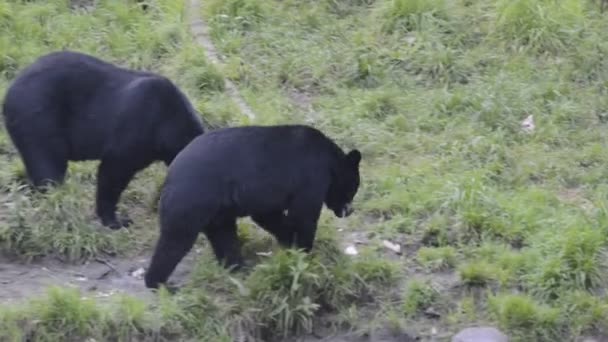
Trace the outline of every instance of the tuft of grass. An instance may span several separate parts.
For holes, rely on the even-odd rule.
[[[268,5],[264,1],[258,0],[237,0],[219,1],[215,0],[206,5],[206,9],[210,15],[215,16],[221,21],[222,25],[226,25],[226,29],[236,29],[246,31],[261,20],[263,19],[266,14],[270,10]]]
[[[468,286],[485,286],[487,285],[497,278],[497,276],[500,270],[492,265],[484,261],[479,261],[475,262],[470,262],[462,265],[458,268],[458,272],[462,282]]]
[[[439,247],[435,248],[431,247],[424,247],[420,248],[417,254],[417,260],[425,267],[431,270],[443,270],[453,268],[456,264],[456,251],[454,247],[448,246],[443,247]]]
[[[435,16],[444,18],[447,13],[446,0],[431,0],[427,1],[421,0],[394,0],[386,2],[386,8],[383,14],[387,18],[385,22],[385,29],[388,31],[392,31],[399,27],[402,27],[407,30],[413,30],[421,28],[424,21]]]
[[[498,15],[496,27],[501,38],[540,51],[559,51],[568,46],[576,37],[577,31],[581,30],[585,18],[583,2],[576,0],[568,0],[556,2],[545,0],[517,0],[513,1],[499,1],[498,6]]]
[[[378,1],[374,0],[326,0],[325,2],[329,12],[334,13],[342,17],[351,14],[361,7],[368,7],[373,5]]]
[[[409,281],[403,300],[403,310],[406,315],[410,317],[423,312],[426,309],[436,303],[439,298],[439,292],[429,283],[416,280]]]
[[[180,51],[172,61],[170,65],[166,67],[168,73],[178,75],[180,75],[181,84],[188,89],[192,89],[196,92],[198,96],[221,92],[225,91],[225,82],[222,74],[211,64],[205,59],[204,50],[198,46],[189,45]]]
[[[290,332],[301,333],[311,333],[314,315],[321,306],[317,303],[317,297],[321,292],[323,285],[319,274],[323,272],[322,265],[306,261],[306,254],[288,250],[280,252],[267,263],[258,265],[248,280],[248,284],[251,292],[251,297],[259,311],[260,324],[270,331],[277,331],[280,336],[287,337]]]
[[[569,322],[568,327],[569,333],[575,336],[586,334],[592,334],[598,331],[605,331],[608,327],[608,304],[604,298],[598,300],[598,298],[586,291],[577,290],[566,294],[559,300],[562,311],[562,320]]]
[[[153,305],[142,300],[122,295],[118,295],[105,304],[91,299],[84,298],[78,290],[68,288],[50,287],[45,296],[31,299],[26,305],[8,308],[0,313],[0,340],[18,340],[55,341],[59,339],[78,340],[94,339],[99,340],[155,340],[190,339],[195,338],[207,341],[227,341],[227,331],[220,321],[216,310],[208,296],[200,292],[184,295],[170,296],[165,289],[160,290],[158,301]]]
[[[554,236],[549,237],[542,235],[538,237],[538,247],[542,256],[534,266],[531,272],[525,277],[532,291],[538,296],[545,298],[558,298],[561,293],[577,289],[584,290],[590,290],[603,287],[606,283],[605,272],[606,262],[605,238],[601,230],[586,227],[572,227]]]
[[[90,190],[79,186],[73,180],[69,180],[61,186],[48,189],[46,193],[42,194],[20,188],[15,189],[10,197],[4,199],[4,206],[11,209],[7,217],[0,224],[0,246],[3,253],[29,260],[48,255],[54,255],[68,262],[83,261],[103,253],[121,253],[127,250],[132,234],[127,230],[122,230],[111,235],[97,222],[89,205],[92,201]]]
[[[260,332],[261,336],[269,335],[287,337],[311,331],[319,312],[324,311],[338,311],[354,305],[364,305],[382,300],[382,290],[387,289],[398,280],[396,265],[373,256],[351,262],[337,249],[330,236],[321,237],[315,247],[315,255],[310,256],[297,250],[287,249],[280,250],[264,263],[257,265],[244,284],[247,289],[247,307],[254,308],[257,324],[261,327]]]
[[[547,340],[558,336],[561,324],[559,310],[539,303],[528,296],[520,294],[502,294],[489,298],[490,311],[494,315],[500,326],[514,334],[514,338],[522,341],[532,338],[536,340]]]
[[[33,301],[32,307],[38,315],[40,321],[34,334],[34,338],[39,334],[50,340],[66,338],[69,339],[77,339],[91,336],[96,328],[95,322],[100,319],[101,313],[92,300],[82,299],[78,291],[69,289],[58,290],[60,288],[50,288],[46,299]]]

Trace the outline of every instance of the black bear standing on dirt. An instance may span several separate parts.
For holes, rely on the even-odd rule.
[[[152,163],[160,160],[169,165],[178,152],[197,136],[203,133],[202,121],[184,94],[168,79],[152,73],[130,70],[118,67],[91,56],[77,52],[61,51],[43,56],[21,72],[8,89],[4,100],[3,111],[6,128],[24,163],[29,179],[37,189],[43,190],[44,186],[63,182],[69,161],[100,160],[97,177],[96,212],[103,225],[118,229],[131,223],[128,217],[117,219],[116,208],[121,194],[135,174]]]
[[[351,203],[359,187],[359,164],[362,156],[358,150],[353,150],[346,154],[329,138],[315,128],[301,125],[285,125],[281,126],[257,126],[225,128],[212,131],[198,137],[182,150],[170,166],[161,194],[159,211],[161,231],[151,263],[145,277],[146,287],[155,288],[166,281],[182,258],[189,252],[196,240],[199,232],[203,232],[209,240],[218,261],[226,266],[241,266],[242,262],[237,235],[237,217],[250,216],[257,224],[275,236],[281,245],[301,248],[308,252],[313,246],[319,216],[324,202],[339,217],[349,216],[352,211]]]

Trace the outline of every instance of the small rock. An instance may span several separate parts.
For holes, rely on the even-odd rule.
[[[472,328],[467,328],[461,331],[452,338],[451,342],[507,342],[509,341],[507,336],[497,329],[492,327],[470,327]]]
[[[383,240],[383,245],[387,248],[393,251],[398,254],[401,254],[401,249],[400,245],[393,243],[387,240]]]
[[[355,246],[351,245],[347,247],[344,252],[348,255],[358,255],[358,252]]]
[[[429,307],[424,312],[425,315],[430,318],[440,318],[441,316],[441,314],[434,309],[435,308]]]
[[[96,296],[96,297],[101,298],[105,297],[109,297],[116,293],[118,291],[114,290],[111,290],[107,292],[98,292]]]
[[[135,270],[136,271],[131,272],[131,276],[135,277],[136,278],[141,279],[143,276],[145,272],[145,270],[141,267]]]

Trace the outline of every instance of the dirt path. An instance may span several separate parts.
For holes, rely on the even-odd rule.
[[[190,28],[196,42],[204,48],[208,60],[217,66],[222,66],[221,56],[210,39],[209,28],[205,21],[201,17],[201,0],[189,0],[187,10],[189,17]],[[242,113],[248,116],[251,120],[255,119],[255,114],[243,98],[235,84],[229,79],[225,78],[226,89],[233,100],[237,105]]]
[[[84,296],[102,299],[118,293],[123,293],[143,299],[152,298],[153,293],[144,286],[143,271],[148,265],[150,258],[151,251],[134,258],[102,258],[82,264],[67,264],[49,258],[28,264],[11,261],[0,257],[0,304],[16,304],[44,294],[49,286],[69,287],[78,288]],[[170,280],[179,284],[183,284],[190,274],[196,261],[200,255],[192,250],[177,267]]]

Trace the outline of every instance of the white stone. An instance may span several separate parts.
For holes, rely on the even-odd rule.
[[[401,248],[400,245],[393,243],[392,242],[387,240],[383,240],[383,245],[387,248],[398,254],[402,253],[401,252]]]
[[[353,246],[351,245],[347,247],[344,252],[348,255],[357,255],[358,253],[357,249]]]
[[[472,328],[467,328],[461,331],[452,338],[452,342],[509,342],[508,337],[497,329],[492,327],[470,327]]]

